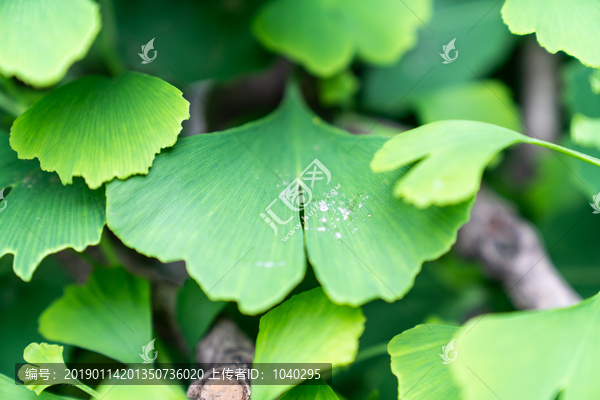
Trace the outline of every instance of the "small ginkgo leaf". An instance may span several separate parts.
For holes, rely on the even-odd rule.
[[[144,362],[139,353],[151,340],[150,288],[147,281],[129,274],[122,268],[105,269],[97,268],[93,272],[85,286],[71,285],[66,288],[63,296],[55,301],[39,316],[39,331],[46,339],[76,346],[100,353],[123,363]]]
[[[434,400],[438,399],[451,400],[461,400],[458,388],[454,383],[447,365],[455,360],[458,356],[454,349],[448,347],[453,335],[457,331],[458,327],[431,324],[429,325],[419,325],[396,336],[391,340],[388,346],[388,351],[391,357],[391,369],[398,379],[398,398],[408,400]]]
[[[571,139],[576,143],[588,147],[594,147],[600,150],[600,118],[589,118],[582,114],[576,114],[571,121]]]
[[[278,399],[281,400],[339,400],[338,396],[335,393],[331,388],[331,387],[325,384],[319,385],[313,385],[303,384],[295,387],[289,390]]]
[[[82,176],[90,188],[94,189],[115,178],[124,179],[135,174],[146,174],[156,155],[162,148],[173,146],[181,129],[181,122],[189,117],[189,104],[178,89],[157,78],[136,72],[128,72],[114,78],[92,76],[83,78],[59,88],[35,104],[15,121],[11,130],[11,145],[22,159],[39,158],[43,170],[57,172],[64,184],[71,184],[74,176]]]
[[[25,82],[34,86],[49,86],[59,81],[66,73],[72,63],[84,57],[101,28],[100,5],[90,0],[64,0],[56,2],[40,0],[21,1],[1,0],[0,5],[0,63],[0,73],[8,77],[15,76]]]
[[[53,385],[62,384],[74,385],[89,394],[94,395],[97,393],[88,386],[83,384],[77,379],[73,377],[63,379],[64,373],[66,366],[63,357],[63,346],[53,345],[45,343],[32,343],[25,348],[23,355],[24,360],[29,364],[23,365],[18,372],[18,377],[29,390],[33,391],[38,395],[47,388]],[[48,378],[52,378],[50,384],[44,383]],[[42,368],[45,372],[46,378],[42,376]]]
[[[486,166],[498,152],[515,143],[529,143],[556,150],[600,167],[600,160],[566,148],[526,136],[505,128],[485,123],[472,121],[449,120],[430,123],[400,134],[388,141],[375,155],[371,163],[371,168],[376,172],[388,172],[411,164],[416,163],[397,183],[394,189],[394,195],[402,198],[407,202],[421,208],[425,208],[432,205],[443,206],[460,203],[474,196],[479,188],[483,172]]]
[[[143,253],[166,262],[184,260],[188,271],[211,300],[237,300],[241,312],[255,314],[264,311],[281,301],[304,276],[307,256],[328,296],[338,304],[360,305],[375,298],[395,301],[409,289],[423,262],[437,258],[448,250],[455,239],[456,231],[468,219],[469,203],[442,209],[419,210],[391,197],[391,187],[404,170],[382,175],[374,174],[368,164],[374,153],[386,141],[384,137],[357,137],[324,123],[309,110],[303,102],[298,88],[292,86],[277,111],[262,119],[229,131],[182,138],[173,148],[159,155],[147,176],[136,176],[124,181],[115,180],[107,185],[107,211],[109,228],[127,245]],[[306,208],[301,210],[294,204],[301,198],[288,192],[302,182]]]
[[[600,368],[598,361],[600,354],[600,344],[597,333],[600,329],[600,294],[571,307],[544,311],[514,312],[473,318],[454,335],[459,345],[457,360],[449,365],[453,377],[460,388],[465,400],[492,400],[503,399],[526,400],[554,400],[560,392],[560,400],[596,400],[600,391]]]
[[[57,174],[42,172],[37,161],[27,161],[19,160],[16,153],[9,147],[9,136],[0,131],[0,188],[4,188],[3,195],[4,199],[0,201],[0,257],[8,253],[15,254],[13,267],[15,274],[25,281],[29,281],[38,265],[45,256],[67,248],[73,248],[78,251],[83,251],[87,246],[99,243],[105,220],[105,198],[103,190],[91,191],[80,178],[76,179],[72,185],[63,186]],[[5,191],[10,187],[11,192]]]
[[[297,61],[319,76],[330,77],[342,71],[349,66],[355,55],[367,62],[379,64],[390,64],[415,45],[417,40],[417,31],[431,16],[432,1],[428,0],[373,0],[366,2],[359,0],[272,0],[259,11],[254,22],[253,30],[258,39],[268,48],[281,53]]]
[[[600,67],[600,47],[598,41],[600,34],[600,3],[596,0],[580,0],[573,2],[557,0],[506,0],[502,9],[502,15],[505,22],[509,27],[512,33],[522,35],[530,34],[535,32],[538,42],[550,52],[555,53],[561,50],[578,58],[583,64],[594,67]]]
[[[16,385],[14,380],[0,373],[0,399],[7,399],[30,400],[76,400],[76,398],[56,395],[51,393],[45,392],[37,393],[29,390],[26,386],[20,385]]]
[[[254,363],[330,363],[334,368],[350,364],[354,359],[358,350],[358,341],[364,330],[365,319],[361,310],[347,306],[339,306],[332,303],[319,287],[295,296],[266,314],[260,320]],[[289,385],[257,385],[252,388],[252,399],[257,400],[269,400],[274,399],[290,387]]]

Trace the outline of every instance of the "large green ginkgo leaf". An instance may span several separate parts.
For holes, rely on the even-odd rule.
[[[408,400],[460,400],[459,390],[452,379],[448,365],[440,356],[441,353],[447,356],[449,361],[459,356],[450,349],[446,355],[442,346],[447,346],[451,342],[453,334],[457,331],[457,327],[429,324],[431,325],[419,325],[396,336],[391,340],[388,346],[388,351],[391,356],[391,369],[398,379],[398,398]]]
[[[21,1],[7,0],[0,0],[0,61],[0,73],[8,77],[15,76],[25,82],[35,86],[48,86],[60,81],[72,63],[84,57],[99,31],[101,26],[99,6],[96,2],[89,0],[64,0],[60,1],[34,0]]]
[[[13,268],[20,278],[26,281],[30,280],[37,266],[46,255],[68,248],[73,248],[78,251],[83,251],[87,246],[99,243],[105,220],[105,199],[103,190],[91,191],[81,179],[76,179],[71,186],[63,186],[56,174],[41,171],[36,161],[27,161],[19,160],[16,153],[9,147],[9,136],[0,131],[0,189],[4,189],[3,195],[7,199],[0,201],[0,247],[0,257],[8,253],[15,254]],[[10,187],[10,194],[5,190]]]
[[[560,400],[588,400],[597,399],[600,392],[600,368],[598,361],[600,354],[600,342],[597,337],[600,326],[600,294],[571,307],[556,310],[519,312],[497,315],[490,315],[472,320],[456,333],[457,359],[450,365],[452,374],[462,391],[465,400],[511,399],[518,400],[554,400],[561,391]]]
[[[560,146],[529,137],[503,127],[474,121],[449,120],[431,123],[400,134],[391,139],[376,153],[371,165],[372,169],[377,172],[387,172],[417,162],[408,172],[402,176],[394,189],[394,194],[408,202],[422,208],[432,205],[443,206],[460,203],[474,196],[479,188],[482,175],[485,167],[498,152],[515,143],[528,143],[550,148],[600,167],[600,160]]]
[[[596,68],[600,67],[600,47],[598,41],[600,34],[600,25],[598,21],[600,17],[600,2],[593,0],[566,1],[560,0],[506,0],[502,10],[503,19],[513,33],[521,35],[536,33],[538,42],[550,52],[555,53],[561,50],[580,59],[582,63]]]
[[[332,76],[344,70],[351,62],[355,55],[368,62],[379,64],[389,64],[395,62],[405,52],[417,43],[417,31],[431,16],[432,0],[373,0],[366,2],[358,0],[273,0],[260,10],[254,22],[253,29],[256,36],[267,48],[280,52],[304,65],[312,72],[321,76]]]
[[[359,305],[375,298],[396,300],[410,288],[423,261],[437,258],[446,252],[454,241],[457,229],[468,220],[469,203],[442,209],[419,210],[391,197],[391,186],[405,170],[383,175],[372,174],[367,163],[386,139],[382,137],[358,137],[325,124],[305,108],[297,88],[292,87],[277,111],[263,119],[229,131],[180,139],[174,147],[158,156],[147,177],[136,176],[124,181],[113,181],[107,185],[107,214],[109,227],[127,245],[147,255],[166,261],[185,260],[188,271],[212,300],[237,300],[243,313],[256,313],[266,310],[281,300],[304,276],[306,265],[306,254],[327,294],[335,303]],[[295,188],[299,181],[303,186],[306,208],[302,211],[282,193],[289,186]],[[303,229],[300,214],[308,218]],[[322,180],[310,180],[317,174]]]
[[[43,170],[56,171],[64,184],[70,184],[75,176],[82,176],[93,190],[114,178],[124,179],[134,174],[146,174],[160,149],[174,145],[181,128],[181,122],[189,117],[189,104],[178,89],[157,78],[135,72],[128,72],[112,79],[99,76],[86,77],[61,87],[39,101],[15,121],[11,130],[11,145],[22,159],[39,158]]]
[[[80,347],[97,352],[124,363],[135,363],[144,360],[138,355],[151,340],[150,288],[147,281],[129,274],[122,268],[105,269],[98,268],[92,273],[86,286],[71,285],[66,288],[63,296],[55,301],[39,316],[39,331],[46,339]]]
[[[360,309],[333,304],[319,287],[293,297],[269,312],[261,318],[257,340],[254,363],[331,363],[333,368],[350,364],[354,359],[358,350],[358,340],[364,330],[365,319]],[[290,387],[286,385],[257,385],[252,388],[252,398],[256,400],[272,400]]]

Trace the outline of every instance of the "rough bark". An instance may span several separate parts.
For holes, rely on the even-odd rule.
[[[581,298],[563,278],[553,265],[546,250],[533,225],[519,216],[509,205],[486,189],[482,189],[479,193],[471,214],[471,219],[459,232],[456,248],[463,256],[477,259],[485,268],[485,272],[491,277],[500,281],[514,306],[519,309],[543,309],[565,307],[579,302]]]

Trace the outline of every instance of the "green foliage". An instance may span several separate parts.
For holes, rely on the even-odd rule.
[[[538,42],[550,52],[555,53],[561,50],[580,59],[586,65],[600,68],[600,49],[597,44],[597,39],[600,35],[600,26],[597,22],[600,18],[600,3],[596,0],[580,0],[576,2],[566,2],[559,0],[506,0],[502,10],[503,19],[510,29],[512,33],[520,35],[530,34],[535,32]]]
[[[377,172],[387,172],[417,162],[398,182],[394,189],[394,194],[417,207],[424,208],[434,205],[443,206],[459,203],[474,196],[479,188],[484,168],[498,152],[515,143],[528,143],[550,148],[567,154],[600,167],[600,160],[550,143],[525,136],[513,131],[494,125],[471,121],[454,121],[450,120],[427,124],[392,138],[375,155],[370,167]]]
[[[447,251],[454,240],[457,229],[466,221],[470,204],[462,204],[455,207],[420,210],[390,198],[391,185],[404,171],[375,176],[368,168],[368,161],[386,139],[379,137],[358,138],[327,125],[307,110],[293,87],[277,111],[264,119],[230,131],[181,139],[173,149],[158,156],[148,176],[112,182],[107,186],[108,226],[123,242],[141,252],[164,261],[185,260],[188,271],[212,300],[237,300],[242,313],[256,314],[276,304],[302,279],[306,267],[305,248],[316,275],[330,298],[336,303],[358,305],[378,297],[391,301],[401,297],[409,288],[423,261],[436,258]],[[317,209],[307,221],[303,237],[299,234],[284,236],[287,230],[300,225],[300,215],[278,201],[272,208],[281,219],[293,218],[288,225],[280,225],[276,235],[267,223],[262,223],[259,216],[279,195],[316,158],[331,171],[331,185],[322,184],[313,190],[312,203]],[[167,208],[162,205],[162,193],[169,193]],[[340,185],[330,197],[325,196],[336,184]]]
[[[93,272],[85,286],[71,285],[66,288],[63,296],[54,302],[39,316],[39,332],[49,340],[73,345],[100,353],[123,363],[138,363],[140,349],[149,343],[152,337],[150,306],[150,288],[148,282],[129,274],[122,268],[105,269],[97,268]]]
[[[600,294],[571,307],[555,310],[518,312],[501,315],[487,315],[472,319],[455,334],[458,357],[450,366],[451,372],[462,389],[465,400],[482,400],[502,398],[536,400],[552,400],[562,391],[561,399],[594,400],[600,392],[600,381],[591,378],[599,375],[597,357],[600,349],[596,336],[599,326]]]
[[[573,118],[571,124],[571,137],[574,142],[583,146],[600,148],[600,118],[589,118],[581,114],[576,114]]]
[[[105,201],[103,190],[91,191],[82,180],[76,179],[70,186],[63,186],[56,175],[40,171],[37,161],[22,161],[17,158],[17,154],[10,148],[8,136],[0,132],[0,188],[7,187],[13,188],[6,198],[6,208],[0,216],[0,232],[11,233],[3,236],[0,245],[0,257],[8,253],[15,254],[13,269],[20,278],[26,281],[30,280],[37,266],[46,255],[68,248],[73,248],[80,252],[89,245],[98,244],[105,221]]]
[[[178,293],[176,306],[177,310],[177,318],[180,330],[191,350],[208,329],[218,315],[222,312],[226,305],[225,302],[211,302],[195,281],[188,279]]]
[[[73,176],[83,176],[90,188],[95,189],[114,178],[124,179],[134,174],[146,174],[155,156],[163,148],[173,146],[181,129],[181,122],[189,117],[189,104],[178,89],[157,78],[134,72],[129,72],[112,79],[95,76],[83,78],[62,87],[42,99],[16,120],[11,130],[11,145],[22,159],[40,158],[42,170],[56,171],[65,185],[73,182]]]
[[[424,124],[443,120],[454,119],[478,121],[492,124],[518,131],[521,127],[517,108],[513,101],[509,88],[499,81],[491,80],[492,81],[470,82],[441,88],[418,97],[415,101],[416,112],[420,122]]]
[[[99,386],[98,390],[100,399],[107,400],[120,400],[124,399],[131,400],[186,400],[187,398],[183,389],[177,386],[164,384],[160,385],[134,385],[130,386],[122,385],[111,385],[110,382],[105,382]]]
[[[436,399],[461,400],[458,387],[454,384],[447,365],[443,364],[439,356],[442,346],[448,345],[458,328],[442,325],[429,324],[427,325],[419,325],[396,336],[388,345],[388,351],[392,358],[391,365],[392,371],[398,378],[398,398],[409,400],[432,400]],[[458,357],[454,352],[449,352],[449,358]]]
[[[316,75],[324,77],[331,77],[347,68],[355,56],[367,62],[378,64],[391,64],[417,43],[417,29],[429,20],[431,12],[431,0],[408,0],[400,2],[393,0],[373,0],[366,2],[359,0],[271,0],[257,15],[253,25],[253,30],[256,36],[267,48],[285,55],[298,62]]]
[[[29,84],[41,87],[53,85],[63,77],[72,63],[84,57],[99,31],[101,24],[99,5],[92,0],[66,0],[58,2],[39,0],[21,1],[1,0],[0,6],[0,73],[8,77],[15,76]]]
[[[256,342],[255,363],[331,363],[335,367],[347,365],[354,360],[358,347],[358,339],[363,332],[365,320],[361,310],[345,306],[339,306],[332,303],[319,287],[295,296],[266,314],[261,318],[258,338]],[[253,387],[253,399],[260,400],[274,399],[290,387],[283,385],[262,385]]]
[[[370,68],[367,72],[363,82],[364,92],[362,98],[364,106],[379,113],[383,113],[394,116],[405,114],[420,96],[429,92],[469,81],[477,81],[503,63],[513,46],[514,38],[502,22],[496,0],[479,0],[469,1],[447,0],[436,0],[432,20],[428,25],[432,27],[435,34],[426,29],[420,31],[418,44],[395,64],[389,67]],[[454,38],[460,55],[452,64],[440,65],[442,60],[439,54],[444,46]]]
[[[23,355],[24,360],[28,363],[35,365],[39,363],[58,364],[63,365],[58,369],[66,368],[63,357],[63,347],[56,345],[50,345],[46,343],[32,343],[25,348]],[[39,395],[43,391],[52,385],[41,385],[32,383],[28,383],[25,379],[24,370],[28,366],[24,366],[18,371],[19,378],[25,382],[25,386]],[[58,383],[67,383],[67,381]]]
[[[303,400],[307,399],[320,400],[338,400],[338,396],[334,392],[328,385],[298,385],[288,391],[280,397],[280,400]]]
[[[58,396],[54,394],[46,392],[37,393],[29,390],[24,386],[20,385],[16,385],[14,380],[4,375],[0,374],[0,397],[4,399],[34,400],[75,400],[71,397]]]

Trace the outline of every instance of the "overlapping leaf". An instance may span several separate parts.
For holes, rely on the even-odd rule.
[[[417,29],[429,20],[431,13],[431,0],[408,0],[400,2],[393,0],[373,0],[366,2],[359,0],[271,0],[258,14],[254,22],[253,29],[256,36],[267,48],[280,52],[297,61],[319,76],[331,76],[344,70],[351,62],[355,55],[369,63],[388,64],[395,62],[405,52],[417,43]]]
[[[11,130],[11,145],[22,159],[40,158],[42,170],[57,171],[64,185],[72,183],[74,176],[83,176],[90,188],[95,189],[114,178],[124,179],[134,174],[145,174],[160,149],[174,145],[181,128],[181,122],[189,117],[189,104],[178,89],[157,78],[135,72],[129,72],[111,79],[98,76],[86,77],[59,88],[38,102],[16,120]]]
[[[596,0],[579,0],[575,2],[566,2],[559,0],[506,0],[502,10],[503,19],[513,33],[523,35],[535,32],[538,42],[550,52],[555,53],[561,50],[580,59],[584,64],[598,68],[600,64],[600,48],[598,40],[600,36],[600,26],[597,22],[600,18],[600,3]]]
[[[600,381],[596,378],[600,373],[597,360],[600,355],[600,343],[597,339],[597,333],[600,329],[600,296],[596,295],[572,307],[546,311],[530,311],[488,316],[473,319],[456,333],[458,354],[457,360],[450,365],[451,372],[461,388],[465,400],[511,399],[520,400],[554,400],[560,391],[562,400],[590,400],[598,398],[600,391]]]
[[[335,367],[350,364],[354,359],[358,350],[358,340],[364,330],[364,317],[361,310],[345,306],[339,306],[332,303],[319,287],[295,296],[269,312],[261,318],[254,361],[256,363],[330,363]],[[285,385],[259,385],[252,387],[254,400],[272,400],[290,387]]]
[[[0,5],[0,72],[7,77],[15,76],[25,82],[35,86],[49,86],[59,81],[65,74],[72,63],[84,57],[101,28],[99,5],[92,0],[66,0],[57,2],[40,0],[21,1],[1,0]]]
[[[392,372],[398,377],[398,398],[409,400],[433,400],[437,399],[452,400],[460,400],[459,389],[453,381],[448,364],[444,365],[440,355],[443,346],[447,346],[458,329],[457,327],[430,324],[432,325],[419,325],[393,338],[387,347],[392,359],[391,364]],[[449,360],[459,356],[453,351],[447,354]]]
[[[386,139],[381,137],[356,137],[325,124],[306,109],[296,88],[292,88],[277,111],[264,119],[231,131],[180,139],[174,148],[158,156],[148,176],[110,182],[107,188],[108,225],[124,243],[147,255],[166,261],[185,260],[189,272],[212,300],[237,300],[243,313],[256,313],[266,310],[278,302],[302,279],[306,267],[305,250],[326,293],[335,303],[359,305],[378,297],[390,301],[401,297],[410,287],[423,261],[436,258],[447,251],[455,239],[457,229],[467,220],[470,204],[421,210],[390,197],[392,183],[404,174],[404,170],[382,175],[372,174],[367,163]],[[318,167],[315,160],[327,170],[331,178],[306,183],[313,199],[302,212],[307,219],[303,231],[299,212],[286,205],[279,196],[304,170]]]
[[[431,123],[403,133],[391,139],[376,153],[371,165],[372,169],[377,172],[387,172],[416,162],[415,166],[402,176],[394,189],[394,194],[408,202],[422,208],[432,205],[443,206],[459,203],[475,195],[479,187],[484,168],[498,152],[515,143],[529,143],[553,149],[567,154],[600,167],[600,160],[560,146],[525,136],[519,133],[494,125],[472,121],[449,120]]]
[[[315,400],[338,400],[339,398],[331,388],[327,385],[298,385],[288,391],[280,397],[280,400],[306,400],[310,399]]]
[[[93,272],[85,286],[73,285],[66,288],[63,296],[55,301],[39,316],[39,332],[49,340],[73,345],[97,352],[124,363],[134,363],[142,360],[139,355],[142,347],[147,345],[151,339],[150,287],[147,281],[129,274],[121,268],[108,269],[98,268]]]
[[[70,186],[63,186],[56,174],[43,172],[39,168],[37,161],[23,161],[18,159],[16,153],[10,148],[8,135],[0,132],[0,188],[11,188],[10,194],[5,190],[4,194],[5,200],[0,203],[0,208],[4,208],[0,215],[0,257],[8,253],[15,254],[13,269],[22,280],[29,281],[38,264],[47,255],[70,247],[80,252],[89,245],[97,244],[100,240],[102,229],[105,223],[105,201],[103,190],[91,191],[81,179],[76,179]]]

